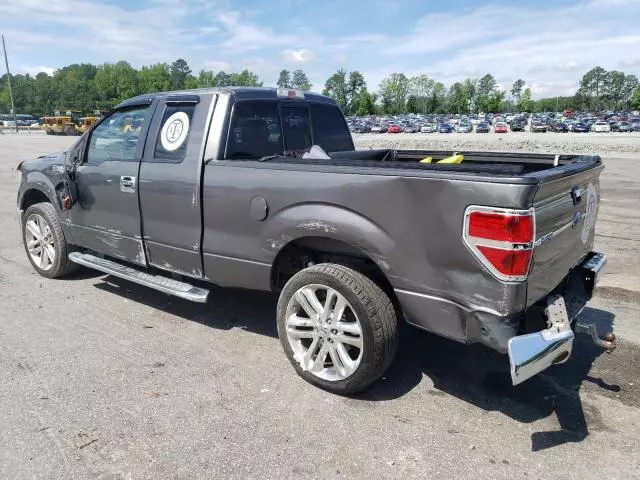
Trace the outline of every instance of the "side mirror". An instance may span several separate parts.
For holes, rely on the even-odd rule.
[[[67,155],[66,162],[66,166],[68,170],[73,168],[77,165],[82,162],[83,158],[86,141],[84,136],[70,148]]]

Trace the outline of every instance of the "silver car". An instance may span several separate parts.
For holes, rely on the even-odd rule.
[[[426,123],[420,128],[420,132],[423,133],[436,133],[438,129],[437,124],[433,123]]]

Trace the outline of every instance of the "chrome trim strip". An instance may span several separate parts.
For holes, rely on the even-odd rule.
[[[215,257],[227,260],[239,261],[240,262],[252,264],[262,266],[271,267],[271,264],[268,263],[251,260],[234,257],[204,252],[203,253],[204,256]]]
[[[460,303],[453,300],[434,295],[402,289],[394,288],[394,292],[401,294],[423,298],[428,300],[432,300],[448,304],[456,307],[468,313],[473,312],[482,312],[490,314],[497,316],[502,316],[498,311],[484,307],[471,307],[463,305]]]
[[[570,228],[577,226],[582,220],[585,215],[580,212],[578,212],[579,215],[576,220],[571,220],[566,224],[554,231],[544,235],[537,239],[533,244],[534,248],[539,246],[550,241],[557,236]]]

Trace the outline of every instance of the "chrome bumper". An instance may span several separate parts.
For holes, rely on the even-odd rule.
[[[569,317],[563,295],[550,295],[547,299],[547,307],[545,311],[548,322],[548,328],[539,332],[513,337],[508,342],[508,352],[511,368],[511,376],[513,385],[519,384],[548,368],[552,365],[566,362],[571,354],[575,335],[571,327],[572,318]],[[586,262],[581,265],[586,288],[587,299],[591,297],[598,281],[599,274],[606,263],[606,255],[599,253],[593,253]],[[606,333],[604,341],[600,339],[595,325],[586,325],[577,323],[576,330],[590,334],[595,344],[611,352],[615,347],[615,336],[611,333]]]
[[[548,368],[552,365],[562,363],[568,360],[572,351],[574,333],[571,328],[563,296],[557,295],[548,298],[547,316],[551,324],[550,328],[542,331],[511,338],[508,343],[508,351],[511,367],[511,376],[513,385],[519,384]]]

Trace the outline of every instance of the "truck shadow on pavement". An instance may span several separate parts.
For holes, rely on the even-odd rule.
[[[512,386],[507,357],[480,345],[467,346],[420,331],[405,332],[398,358],[383,380],[371,386],[359,397],[371,400],[387,400],[401,396],[418,384],[425,374],[433,383],[433,388],[427,391],[433,396],[451,395],[486,411],[499,411],[520,423],[531,423],[555,414],[561,429],[554,431],[534,432],[531,437],[533,451],[539,451],[571,442],[580,442],[588,436],[590,427],[594,429],[607,429],[598,411],[591,407],[583,408],[579,390],[583,382],[588,382],[608,392],[619,392],[619,385],[610,385],[604,378],[595,378],[589,375],[594,361],[605,352],[593,344],[589,337],[581,334],[576,335],[572,357],[567,363],[550,369],[516,387]],[[590,321],[596,321],[601,331],[611,331],[614,315],[601,310],[585,309]]]
[[[277,299],[272,293],[228,288],[212,288],[206,304],[194,303],[164,294],[148,288],[134,284],[116,277],[108,276],[94,285],[98,289],[112,293],[167,313],[217,329],[226,330],[237,328],[274,338],[278,338],[275,316]]]
[[[401,397],[417,386],[426,375],[434,384],[426,393],[433,396],[451,395],[486,411],[499,411],[518,422],[531,423],[556,414],[560,430],[536,432],[531,435],[532,451],[539,451],[572,442],[582,442],[589,434],[589,428],[598,430],[607,428],[598,411],[592,407],[584,408],[578,391],[584,381],[604,392],[617,392],[621,387],[590,375],[593,363],[604,351],[594,345],[588,337],[580,334],[576,335],[573,354],[569,361],[561,366],[554,367],[516,387],[511,386],[507,357],[480,345],[463,345],[407,326],[402,329],[401,347],[397,359],[383,378],[352,398],[367,401],[387,401]],[[277,331],[275,319],[276,297],[269,293],[220,288],[213,289],[206,305],[192,303],[171,297],[113,277],[106,277],[104,282],[95,284],[96,288],[113,293],[182,318],[218,329],[239,328],[277,339]],[[588,308],[582,313],[598,324],[601,332],[612,330],[613,314],[600,310]]]

